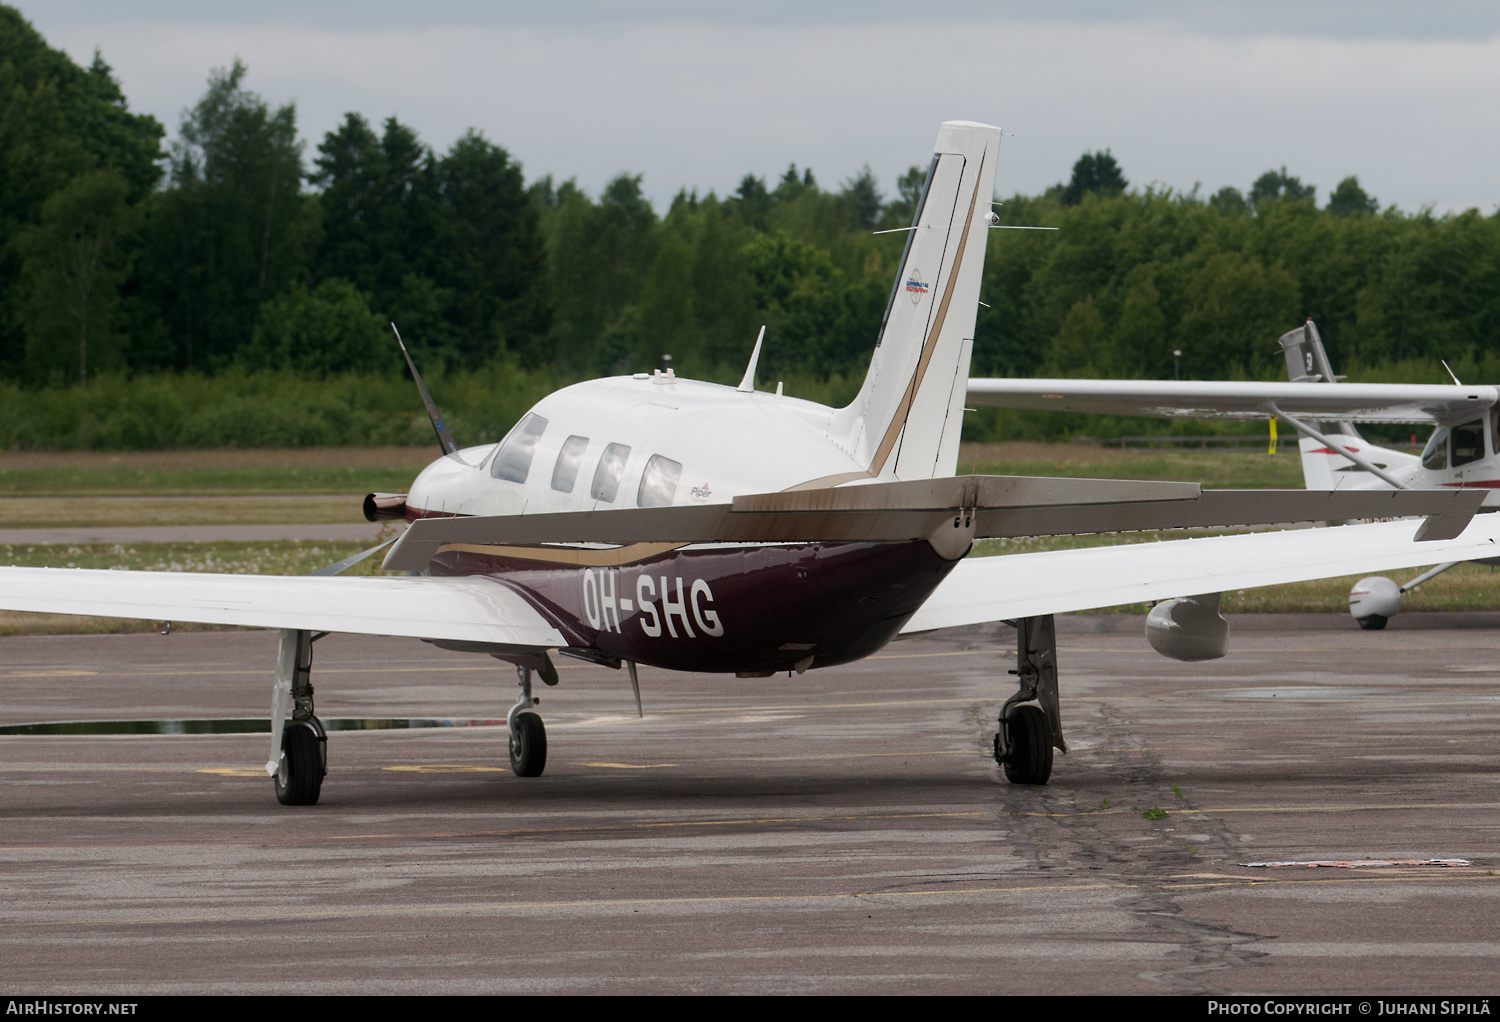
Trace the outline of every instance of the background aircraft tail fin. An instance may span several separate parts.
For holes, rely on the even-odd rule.
[[[858,397],[834,416],[827,436],[868,468],[869,476],[887,480],[922,479],[954,475],[1001,136],[998,128],[971,122],[947,122],[942,126],[892,288],[874,355]]]
[[[1282,335],[1278,340],[1286,359],[1289,382],[1321,382],[1334,383],[1341,379],[1334,374],[1314,321],[1309,318],[1303,325]],[[1303,436],[1299,442],[1305,488],[1318,490],[1337,489],[1339,483],[1348,481],[1334,476],[1334,470],[1351,464],[1341,456],[1330,453],[1321,442]],[[1351,423],[1344,422],[1321,422],[1315,427],[1326,436],[1362,442],[1362,437]]]

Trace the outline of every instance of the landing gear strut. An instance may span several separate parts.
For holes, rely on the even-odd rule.
[[[1052,768],[1054,747],[1066,753],[1060,719],[1056,658],[1055,628],[1053,615],[1017,619],[1017,669],[1011,672],[1018,677],[1018,690],[1005,703],[999,715],[999,728],[994,740],[995,759],[1004,769],[1007,779],[1015,784],[1042,785],[1048,780]]]
[[[542,719],[532,708],[540,702],[532,695],[531,668],[518,666],[519,685],[523,693],[507,715],[510,759],[512,771],[516,777],[536,777],[542,774],[546,764],[547,748],[546,732]]]
[[[276,680],[273,689],[271,757],[266,770],[272,775],[277,800],[284,805],[312,805],[318,802],[322,781],[327,771],[326,732],[314,713],[313,688],[310,682],[312,643],[325,632],[315,636],[307,630],[281,630]],[[292,720],[284,721],[288,696],[292,699]]]

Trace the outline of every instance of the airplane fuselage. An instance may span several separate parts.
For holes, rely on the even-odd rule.
[[[1397,451],[1341,434],[1329,436],[1336,443],[1361,456],[1405,488],[1424,489],[1460,487],[1500,490],[1500,430],[1494,410],[1486,410],[1467,421],[1434,429],[1420,455]],[[1304,437],[1300,443],[1310,487],[1323,476],[1328,482],[1319,488],[1356,488],[1383,489],[1391,484],[1319,441]]]
[[[940,556],[926,541],[900,543],[729,544],[454,548],[440,553],[427,568],[431,575],[485,575],[524,596],[576,649],[665,668],[755,675],[848,662],[871,654],[889,641],[957,562]],[[465,449],[434,462],[415,481],[407,498],[407,521],[436,516],[509,515],[728,502],[737,495],[873,479],[856,458],[857,442],[830,432],[837,411],[812,402],[654,374],[582,382],[539,401],[500,444]]]

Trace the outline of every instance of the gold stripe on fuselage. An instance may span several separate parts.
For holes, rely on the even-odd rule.
[[[597,549],[591,548],[512,546],[460,543],[448,543],[440,545],[437,550],[438,554],[450,552],[469,553],[503,558],[582,567],[617,567],[639,562],[689,545],[677,542],[641,542],[618,547]]]

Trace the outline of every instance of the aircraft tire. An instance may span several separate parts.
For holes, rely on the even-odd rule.
[[[1010,754],[1003,766],[1007,780],[1014,784],[1043,785],[1049,779],[1053,763],[1053,751],[1049,727],[1044,712],[1033,704],[1018,707],[1004,726],[1008,728]]]
[[[288,721],[283,733],[280,768],[273,778],[277,800],[284,805],[313,805],[318,802],[324,771],[323,757],[317,732],[308,724],[298,721]]]
[[[520,713],[515,716],[509,742],[510,756],[512,772],[518,777],[538,777],[544,772],[547,755],[547,742],[544,723],[536,713]]]
[[[1385,616],[1372,614],[1358,619],[1357,620],[1362,630],[1383,630],[1387,624],[1388,618]]]

